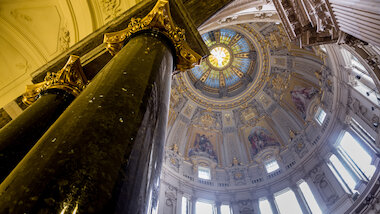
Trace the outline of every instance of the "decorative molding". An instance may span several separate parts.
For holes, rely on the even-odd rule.
[[[288,37],[293,41],[298,40],[301,46],[317,45],[336,42],[339,37],[339,29],[333,16],[333,13],[328,2],[324,0],[303,0],[299,1],[295,0],[273,0],[273,2],[281,19]]]
[[[30,105],[37,100],[39,95],[43,92],[49,89],[59,89],[64,90],[73,95],[78,96],[80,92],[84,89],[88,81],[82,69],[79,58],[78,56],[71,55],[64,67],[59,71],[55,73],[47,73],[44,82],[39,83],[32,85],[28,85],[26,89],[26,93],[24,93],[23,98],[23,102],[28,105]]]
[[[110,20],[116,17],[121,11],[120,4],[120,0],[100,0],[100,4],[103,11],[106,17],[105,16],[105,20]]]
[[[121,31],[110,33],[106,33],[104,36],[104,41],[107,45],[107,48],[112,55],[114,55],[122,49],[125,40],[133,34],[145,30],[158,30],[166,36],[172,41],[174,46],[176,50],[176,55],[177,69],[181,71],[185,71],[192,68],[200,62],[201,56],[189,47],[185,37],[185,31],[175,25],[174,21],[171,16],[170,12],[169,1],[167,0],[158,0],[154,7],[148,15],[143,18],[132,18],[127,28]]]
[[[21,13],[17,10],[13,10],[9,13],[16,19],[21,19],[27,22],[28,23],[30,23],[34,20],[29,16]]]
[[[70,32],[65,25],[61,27],[59,31],[59,42],[58,40],[59,46],[59,50],[62,52],[68,49],[70,45]]]

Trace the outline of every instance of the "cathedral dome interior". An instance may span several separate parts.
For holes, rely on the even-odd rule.
[[[372,214],[380,213],[380,64],[380,30],[376,26],[380,25],[380,12],[373,9],[380,5],[371,0],[366,0],[364,5],[355,0],[348,6],[338,0],[323,1],[315,0],[254,0],[214,1],[221,4],[220,8],[201,22],[196,11],[207,4],[194,0],[174,0],[168,2],[183,2],[195,24],[197,36],[187,40],[192,41],[199,36],[210,54],[200,60],[198,65],[183,72],[174,72],[171,77],[168,111],[162,153],[162,166],[157,184],[158,188],[149,193],[149,213],[166,214],[335,214],[351,213]],[[20,1],[16,2],[6,1],[0,4],[0,96],[0,128],[5,127],[29,109],[22,101],[26,85],[46,81],[52,71],[65,70],[64,64],[70,55],[78,55],[86,84],[91,82],[113,57],[104,35],[112,30],[119,31],[126,27],[131,18],[128,14],[139,15],[140,6],[154,1],[125,0],[105,1],[77,1],[67,0],[67,3],[52,1]],[[89,99],[89,105],[106,97],[101,94]],[[127,124],[129,119],[118,116],[117,124]],[[362,26],[347,16],[351,11]],[[135,95],[123,86],[120,93]],[[135,166],[137,172],[143,165],[139,163]],[[37,93],[32,99],[40,99],[41,95]],[[0,158],[3,153],[0,141]],[[160,156],[151,151],[150,156]],[[0,199],[3,190],[0,185]],[[149,47],[144,54],[149,55]],[[97,108],[106,108],[99,104]]]
[[[167,188],[160,193],[160,200],[164,199],[161,212],[179,213],[178,206],[187,206],[186,211],[197,210],[196,203],[212,204],[213,209],[228,213],[226,206],[234,213],[276,213],[278,208],[280,213],[341,213],[348,208],[336,187],[340,185],[338,180],[330,181],[326,172],[332,165],[331,154],[336,154],[333,150],[342,138],[352,138],[353,133],[348,127],[359,125],[358,118],[349,113],[355,94],[349,87],[342,87],[342,83],[351,81],[360,82],[358,78],[348,73],[344,74],[338,70],[343,67],[361,66],[361,71],[370,70],[350,47],[334,45],[320,45],[300,48],[296,43],[290,41],[283,27],[276,19],[270,4],[263,7],[268,10],[266,20],[258,18],[253,22],[240,15],[229,20],[234,14],[227,15],[227,20],[221,20],[205,23],[200,29],[202,38],[212,54],[203,60],[200,65],[185,73],[181,73],[173,77],[166,145],[165,158],[162,175],[161,188]],[[286,210],[286,203],[281,205],[277,198],[290,192],[305,194],[304,184],[319,186],[312,190],[318,204],[315,208],[310,204],[295,210]],[[372,120],[377,121],[379,110],[379,99],[372,97],[373,103],[369,110]],[[378,136],[378,129],[372,123],[372,136]],[[372,175],[376,170],[376,163],[368,168]],[[228,11],[234,11],[232,6],[219,13],[224,14]],[[251,14],[257,12],[257,6],[250,11],[245,13]],[[270,208],[265,210],[266,202]]]

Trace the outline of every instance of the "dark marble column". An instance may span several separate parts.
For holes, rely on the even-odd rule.
[[[55,78],[57,74],[54,74],[47,76],[46,81],[35,85],[29,86],[27,87],[30,89],[24,97],[27,103],[32,105],[16,118],[9,123],[0,130],[0,182],[2,182],[46,131],[56,120],[73,100],[80,91],[82,86],[75,86],[69,87],[67,81],[62,81],[58,83]],[[70,72],[72,73],[81,72],[79,57],[75,56],[71,56],[67,63],[61,71],[57,72],[58,75]],[[79,81],[88,81],[84,78],[76,79]],[[74,89],[77,91],[68,90],[68,88]],[[62,87],[65,83],[66,87]]]
[[[23,113],[13,120],[0,130],[0,182],[3,181],[27,153],[43,134],[73,100],[74,96],[62,90],[56,90],[52,91],[48,91],[42,94],[40,98],[30,107],[26,109]]]
[[[115,56],[95,77],[92,81],[64,112],[16,167],[0,186],[0,213],[139,213],[144,214],[157,207],[159,177],[161,168],[168,112],[171,77],[174,67],[182,71],[193,67],[202,57],[189,47],[184,30],[176,26],[170,14],[169,0],[158,0],[151,12],[143,18],[132,19],[127,28],[121,31],[106,34],[104,40],[110,52]],[[187,26],[193,25],[183,8],[178,7],[173,11],[180,17],[175,20]],[[192,44],[199,49],[204,46],[198,33],[197,39]],[[190,35],[198,32],[190,28]]]
[[[171,75],[173,68],[173,53],[168,43],[159,33],[149,32],[132,37],[122,50],[107,64],[37,143],[34,147],[0,186],[0,213],[71,213],[75,211],[79,213],[111,213],[117,211],[128,213],[143,213],[147,209],[149,196],[152,195],[160,172],[168,110]]]

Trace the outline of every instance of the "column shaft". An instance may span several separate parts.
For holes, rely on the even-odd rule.
[[[193,197],[191,199],[191,212],[190,213],[192,214],[196,214],[196,204],[197,198]]]
[[[177,213],[181,213],[182,209],[185,209],[181,206],[183,205],[182,202],[183,192],[177,191],[177,196],[176,207],[175,211],[176,210],[175,212]]]
[[[268,199],[269,203],[270,203],[273,214],[279,214],[278,209],[277,211],[277,207],[274,201],[274,197],[273,196],[269,196]]]
[[[32,85],[28,85],[26,92],[23,96],[23,101],[29,105],[34,103],[6,126],[0,130],[0,163],[2,163],[0,167],[0,181],[3,181],[5,178],[21,160],[38,140],[61,114],[73,100],[85,87],[87,79],[83,72],[78,56],[71,55],[63,68],[57,72],[47,74],[43,82]]]
[[[125,213],[146,213],[150,201],[154,204],[150,207],[156,207],[158,189],[157,188],[162,161],[165,131],[167,121],[171,76],[173,69],[173,53],[163,38],[158,33],[146,32],[131,38],[125,46],[97,75],[92,81],[37,143],[34,147],[0,186],[0,213]]]
[[[259,214],[260,212],[259,206],[259,202],[258,199],[253,199],[252,203],[253,203],[254,210],[254,214]]]
[[[313,195],[317,202],[323,213],[327,211],[328,209],[326,205],[326,204],[321,196],[319,191],[312,179],[308,176],[304,178],[306,183],[308,184],[310,189],[313,194]]]
[[[360,178],[358,176],[351,167],[344,159],[340,153],[336,151],[332,151],[332,152],[339,160],[349,173],[355,181],[357,184],[360,180]]]
[[[39,99],[34,104],[29,107],[21,114],[0,130],[0,183],[4,180],[39,139],[61,114],[73,100],[74,96],[62,90],[55,89],[44,92]]]
[[[221,202],[216,202],[215,204],[216,208],[216,212],[217,214],[221,214]]]

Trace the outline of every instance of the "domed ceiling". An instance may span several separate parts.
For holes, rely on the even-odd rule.
[[[220,109],[227,109],[236,107],[252,99],[263,86],[269,74],[270,65],[269,64],[269,48],[262,34],[247,24],[243,25],[232,25],[227,28],[212,30],[202,35],[203,39],[210,50],[211,55],[203,60],[199,66],[197,66],[184,74],[178,75],[177,79],[187,96],[197,103],[207,108]]]
[[[245,36],[242,32],[238,32],[231,29],[218,29],[220,30],[211,31],[202,35],[203,40],[210,50],[211,55],[201,62],[201,65],[194,68],[188,73],[191,80],[195,87],[202,91],[203,94],[213,97],[231,97],[243,91],[252,80],[255,75],[256,49],[249,37]]]
[[[324,81],[333,75],[328,67],[326,54],[319,48],[301,49],[289,41],[281,25],[270,23],[259,22],[227,26],[221,29],[213,29],[203,34],[202,38],[210,49],[211,55],[203,60],[200,66],[174,76],[172,87],[166,147],[166,166],[178,172],[181,165],[185,178],[195,177],[191,172],[198,166],[207,166],[212,169],[213,177],[223,183],[233,181],[238,185],[248,185],[247,181],[258,179],[266,180],[264,164],[271,160],[277,160],[284,171],[293,168],[310,154],[322,139],[325,129],[315,121],[316,110],[322,106],[325,111],[329,111],[334,103],[332,81]],[[330,123],[328,115],[323,127]],[[240,175],[235,179],[236,169]]]

